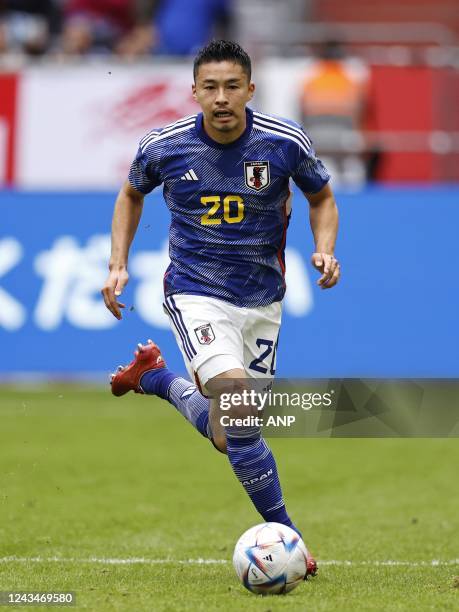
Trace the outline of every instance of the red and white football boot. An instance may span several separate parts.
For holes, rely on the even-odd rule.
[[[146,372],[157,369],[164,368],[166,364],[162,356],[159,347],[149,339],[146,345],[138,344],[138,350],[134,352],[135,357],[133,361],[126,366],[119,366],[117,372],[111,375],[111,390],[114,396],[121,396],[132,390],[137,393],[144,393],[140,386],[140,382],[141,378]]]

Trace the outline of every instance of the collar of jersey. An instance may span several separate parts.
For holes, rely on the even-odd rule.
[[[253,122],[253,112],[248,108],[246,108],[246,128],[239,138],[227,144],[221,144],[209,137],[205,131],[203,124],[203,113],[199,113],[196,120],[196,130],[200,139],[207,144],[212,147],[220,149],[227,149],[239,146],[249,135],[251,131]]]

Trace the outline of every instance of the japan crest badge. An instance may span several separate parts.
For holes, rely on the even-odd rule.
[[[254,161],[252,162],[244,162],[244,166],[245,182],[246,186],[257,191],[259,191],[267,187],[270,183],[270,169],[268,161]]]
[[[198,340],[200,344],[204,345],[209,344],[215,340],[215,336],[210,322],[199,327],[194,330]]]

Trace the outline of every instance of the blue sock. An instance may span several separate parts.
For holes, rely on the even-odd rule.
[[[206,438],[211,438],[209,423],[209,400],[203,397],[192,383],[178,376],[166,368],[162,368],[147,372],[141,377],[140,386],[145,393],[159,396],[175,406],[178,411]]]
[[[294,529],[301,537],[301,533],[294,525],[286,511],[274,457],[266,442],[262,437],[259,429],[252,429],[241,432],[229,431],[227,428],[227,453],[234,472],[246,491],[258,511],[266,522],[278,522]]]

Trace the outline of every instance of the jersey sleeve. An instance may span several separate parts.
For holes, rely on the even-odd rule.
[[[142,150],[140,145],[137,154],[131,165],[128,177],[129,183],[138,191],[144,194],[150,193],[154,188],[162,183],[159,170],[159,165],[156,160],[150,158],[146,150]]]
[[[330,175],[321,161],[316,155],[314,149],[307,138],[308,146],[296,144],[293,147],[291,162],[291,176],[296,185],[305,193],[317,193],[327,184],[330,179]]]

